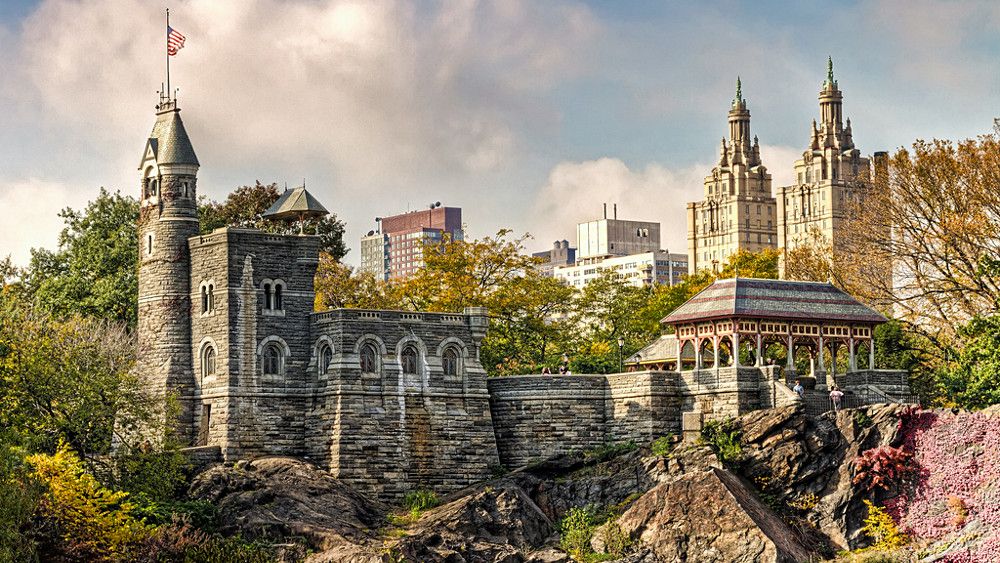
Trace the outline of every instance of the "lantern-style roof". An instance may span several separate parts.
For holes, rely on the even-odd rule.
[[[308,219],[322,217],[329,213],[319,201],[302,186],[290,190],[286,189],[276,201],[263,214],[264,218],[276,220]]]

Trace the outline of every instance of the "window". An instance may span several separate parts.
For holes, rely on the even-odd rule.
[[[204,347],[201,360],[202,366],[202,378],[213,376],[216,374],[216,360],[217,356],[215,348],[210,344]]]
[[[447,376],[456,376],[460,374],[460,362],[459,355],[456,349],[449,347],[444,352],[442,359],[443,374]]]
[[[274,310],[283,310],[283,305],[282,292],[283,288],[281,284],[275,284],[274,289]]]
[[[327,374],[333,361],[333,352],[332,347],[328,344],[323,344],[320,349],[319,358],[319,374]]]
[[[362,373],[377,373],[377,360],[375,347],[369,343],[362,347],[360,355],[360,365]]]
[[[207,287],[203,285],[201,288],[202,313],[206,313],[209,311],[209,307],[208,292]]]
[[[214,284],[209,284],[207,288],[208,307],[208,311],[215,311],[214,288]]]
[[[270,283],[266,283],[263,285],[264,297],[264,310],[272,310],[272,287]]]
[[[151,256],[153,252],[153,248],[154,236],[152,233],[147,233],[146,238],[146,252],[147,256]]]
[[[263,350],[262,365],[263,375],[281,375],[282,363],[281,351],[277,343],[268,343]]]
[[[401,358],[402,370],[404,374],[416,374],[418,373],[417,369],[418,355],[416,348],[411,345],[407,345],[402,351]]]

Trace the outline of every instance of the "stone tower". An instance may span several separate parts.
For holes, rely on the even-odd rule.
[[[750,113],[742,96],[741,83],[738,78],[736,92],[728,115],[729,140],[722,139],[718,164],[704,180],[704,200],[687,204],[689,272],[693,273],[702,269],[718,270],[731,255],[742,249],[753,251],[776,247],[776,205],[771,193],[771,176],[761,161],[759,143],[756,137],[750,138]]]
[[[777,188],[778,222],[778,242],[782,250],[781,270],[784,274],[784,259],[789,251],[802,244],[833,244],[835,251],[842,238],[842,225],[849,213],[852,199],[863,196],[870,187],[870,162],[854,145],[850,119],[844,122],[842,106],[843,96],[834,77],[832,58],[828,58],[827,76],[819,93],[820,111],[820,122],[812,121],[809,146],[795,163],[796,184]]]
[[[138,278],[138,348],[137,372],[144,387],[158,402],[177,405],[177,438],[186,445],[192,442],[193,401],[194,379],[191,348],[191,313],[190,258],[188,238],[199,233],[196,181],[199,163],[184,127],[175,99],[164,98],[157,107],[156,120],[145,147],[139,167],[141,182],[139,229],[140,259]]]

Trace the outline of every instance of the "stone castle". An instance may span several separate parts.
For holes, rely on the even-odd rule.
[[[472,307],[459,314],[339,309],[315,313],[313,281],[320,249],[318,236],[278,235],[250,229],[224,228],[200,235],[197,206],[199,163],[174,99],[160,103],[139,167],[141,177],[138,354],[137,372],[145,389],[164,404],[178,436],[192,454],[227,462],[271,454],[306,458],[348,483],[386,499],[397,499],[416,487],[448,492],[485,479],[502,466],[513,467],[548,456],[628,440],[639,442],[697,427],[701,419],[726,417],[750,410],[800,401],[785,385],[781,370],[772,366],[722,366],[720,360],[686,369],[680,360],[670,372],[657,369],[611,375],[531,376],[487,379],[478,353],[488,325],[487,311]],[[273,208],[293,213],[317,213],[323,208],[302,188],[285,192]],[[732,332],[732,320],[687,319],[698,335]],[[833,289],[831,305],[857,303]],[[742,326],[746,334],[758,334],[764,323]],[[792,346],[792,324],[782,325]],[[867,331],[877,319],[863,319]]]

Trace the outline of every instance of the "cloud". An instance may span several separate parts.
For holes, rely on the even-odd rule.
[[[559,163],[550,172],[547,183],[539,191],[529,214],[533,228],[530,233],[536,238],[533,248],[546,249],[553,240],[567,239],[575,246],[575,227],[577,223],[598,218],[604,213],[600,204],[607,201],[610,217],[613,203],[618,203],[618,218],[661,222],[661,246],[674,252],[686,253],[686,203],[704,198],[703,178],[711,172],[713,164],[707,163],[675,168],[656,163],[634,170],[618,158],[604,157],[595,160]],[[794,178],[793,164],[802,151],[790,147],[761,145],[761,158],[771,174],[774,187],[791,184]]]
[[[711,169],[711,165],[699,165],[673,170],[658,164],[650,164],[639,170],[632,170],[621,159],[605,157],[581,162],[562,162],[555,166],[549,175],[547,184],[541,189],[531,210],[532,224],[537,226],[532,232],[540,248],[549,248],[549,241],[566,238],[575,246],[575,223],[602,217],[601,202],[607,202],[611,216],[611,203],[618,203],[618,218],[661,222],[661,245],[675,252],[686,252],[684,204],[700,197],[704,175]]]
[[[29,178],[18,181],[0,181],[0,212],[3,216],[0,226],[0,260],[10,254],[16,264],[26,265],[30,258],[30,248],[36,247],[55,248],[63,226],[63,220],[57,214],[66,207],[82,208],[88,200],[88,194],[71,186],[49,182],[35,178]]]

